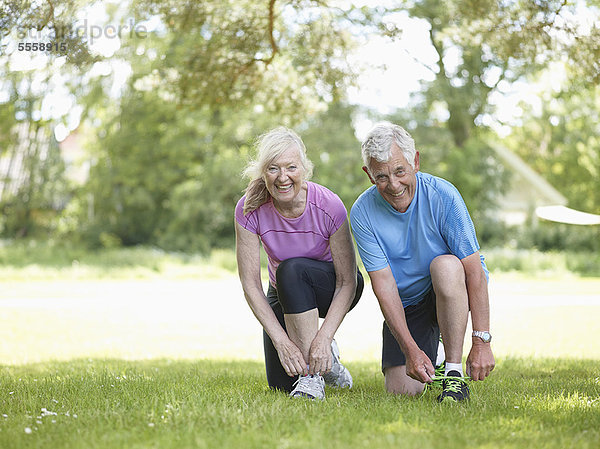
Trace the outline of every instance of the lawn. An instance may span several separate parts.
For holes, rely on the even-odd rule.
[[[381,316],[369,286],[359,304],[346,318],[336,337],[356,385],[352,391],[328,389],[325,402],[293,400],[266,387],[262,357],[260,328],[246,304],[226,252],[203,258],[134,249],[96,255],[84,253],[57,257],[57,262],[42,246],[39,264],[32,263],[30,253],[0,259],[0,428],[0,448],[306,448],[466,448],[600,448],[600,278],[581,278],[568,273],[552,274],[493,273],[490,289],[496,370],[485,382],[471,383],[472,399],[468,404],[436,404],[436,390],[417,398],[400,398],[385,394],[379,364]]]
[[[430,391],[418,398],[391,397],[383,391],[377,362],[353,362],[348,365],[354,374],[356,384],[354,390],[327,390],[327,399],[322,402],[292,400],[282,393],[268,391],[264,384],[262,363],[250,361],[170,361],[79,360],[0,368],[0,393],[2,413],[0,424],[0,447],[5,448],[233,448],[460,448],[597,448],[600,441],[600,383],[597,360],[517,359],[501,359],[495,374],[484,383],[472,384],[472,398],[469,404],[439,404],[435,402],[436,391]]]

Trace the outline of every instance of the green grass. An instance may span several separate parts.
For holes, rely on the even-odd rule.
[[[0,278],[6,280],[89,279],[147,279],[159,277],[176,279],[195,278],[217,278],[237,272],[237,265],[233,249],[216,249],[209,255],[190,254],[166,251],[151,247],[106,248],[93,251],[80,246],[53,241],[20,240],[16,241],[0,241]],[[580,252],[541,252],[535,249],[523,250],[507,248],[488,248],[483,250],[488,268],[494,273],[518,272],[528,276],[559,277],[571,275],[590,277],[600,277],[600,254]],[[266,279],[266,258],[264,254],[261,261],[263,273]],[[365,272],[359,259],[360,269]]]
[[[600,279],[579,279],[570,269],[565,255],[497,250],[488,256],[497,298],[534,297],[555,300],[546,307],[498,308],[493,315],[497,368],[486,382],[472,383],[472,400],[467,404],[436,404],[434,390],[418,398],[393,397],[385,393],[378,360],[367,357],[350,358],[349,367],[356,381],[353,391],[328,390],[324,403],[290,399],[284,394],[267,390],[262,362],[244,360],[226,361],[230,356],[251,358],[250,349],[260,352],[258,342],[227,342],[213,336],[222,324],[205,313],[196,319],[187,309],[178,314],[140,314],[133,308],[99,309],[90,298],[123,290],[134,298],[160,295],[167,286],[174,295],[204,300],[212,277],[227,285],[235,284],[235,258],[231,250],[215,251],[208,257],[166,252],[150,248],[106,249],[94,252],[72,247],[31,241],[0,245],[0,299],[12,304],[0,310],[0,448],[108,448],[420,448],[600,448],[600,363],[598,359],[598,305],[565,305],[574,298],[597,297]],[[224,307],[247,307],[241,298],[221,298]],[[44,307],[35,301],[69,300],[60,307]],[[588,260],[594,273],[597,258]],[[162,359],[139,360],[147,355]],[[25,307],[14,305],[23,299]]]
[[[237,271],[235,256],[232,250],[215,250],[208,256],[164,251],[158,248],[146,247],[115,248],[101,249],[93,251],[80,246],[64,245],[58,243],[29,240],[28,241],[0,242],[0,278],[4,280],[42,280],[65,279],[150,279],[159,277],[175,279],[198,278],[218,278]]]
[[[262,363],[243,361],[229,362],[156,360],[152,361],[84,360],[4,367],[0,368],[0,447],[5,448],[230,448],[466,448],[597,448],[600,440],[600,381],[597,360],[505,359],[500,361],[492,376],[484,382],[471,383],[472,399],[468,404],[439,404],[435,402],[436,391],[430,391],[418,398],[393,397],[384,392],[382,376],[377,362],[348,364],[355,377],[355,389],[339,391],[328,389],[326,401],[291,400],[285,394],[270,391],[266,388]]]

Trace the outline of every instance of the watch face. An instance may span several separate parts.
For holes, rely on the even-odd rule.
[[[481,339],[483,342],[488,343],[490,342],[492,338],[490,333],[486,331],[476,331],[472,334],[477,337]]]

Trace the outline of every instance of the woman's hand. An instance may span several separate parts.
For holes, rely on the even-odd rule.
[[[308,373],[307,364],[299,348],[288,338],[274,345],[277,351],[281,363],[288,376],[292,377],[298,375],[307,375]]]
[[[315,337],[310,347],[309,356],[309,374],[317,374],[315,373],[323,374],[331,370],[333,361],[332,358],[332,353],[331,346],[332,340],[326,337],[322,336],[318,333]]]

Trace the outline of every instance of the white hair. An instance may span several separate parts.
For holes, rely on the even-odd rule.
[[[392,144],[394,143],[400,148],[411,167],[414,169],[414,163],[416,154],[416,150],[414,140],[406,130],[400,126],[387,122],[379,122],[371,129],[365,138],[361,146],[363,160],[366,167],[369,168],[371,159],[375,159],[380,162],[385,162],[390,160]]]

